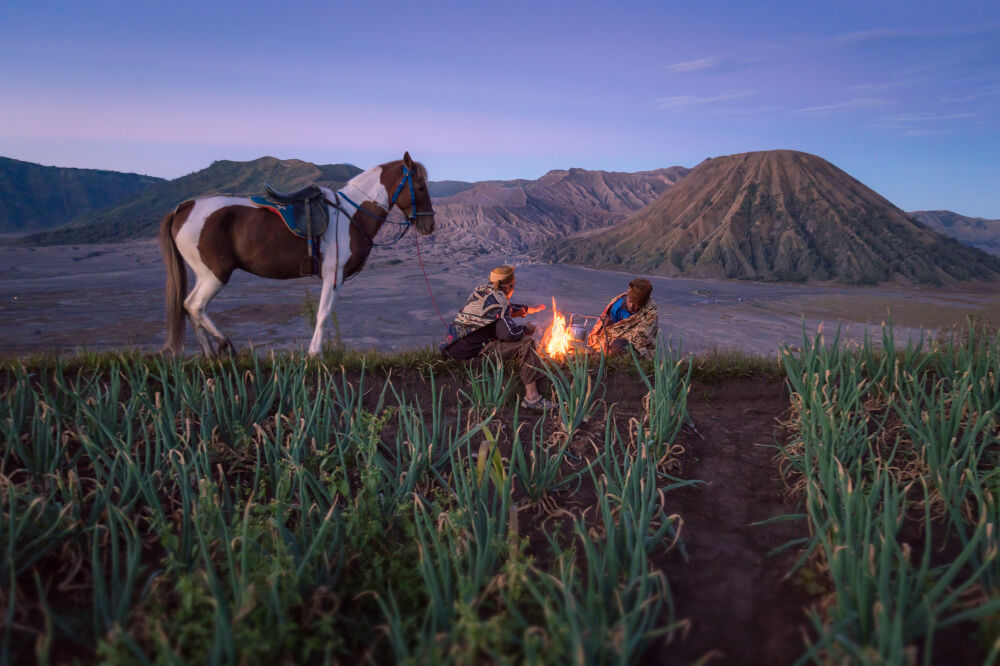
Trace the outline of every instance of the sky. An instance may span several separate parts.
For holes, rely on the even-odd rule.
[[[0,155],[47,165],[108,169],[174,178],[205,168],[215,159],[249,160],[268,155],[325,164],[348,162],[364,168],[411,153],[435,180],[535,179],[552,169],[646,170],[677,165],[692,167],[709,157],[759,150],[792,149],[816,154],[849,173],[904,210],[945,209],[972,216],[1000,219],[1000,1],[737,2],[732,1],[504,2],[255,2],[0,0]]]

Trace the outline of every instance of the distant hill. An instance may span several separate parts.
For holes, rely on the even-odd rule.
[[[4,202],[0,210],[0,233],[11,233],[40,231],[65,224],[75,217],[108,207],[133,197],[149,187],[165,181],[160,178],[136,174],[111,171],[47,166],[0,156],[0,201]]]
[[[298,160],[282,160],[272,157],[263,157],[249,162],[217,161],[205,169],[174,180],[157,183],[127,201],[78,217],[65,226],[48,232],[27,237],[25,242],[42,245],[120,241],[126,239],[154,237],[161,219],[178,204],[196,196],[220,193],[262,193],[265,182],[278,189],[294,190],[312,183],[337,188],[362,170],[350,164],[318,165]]]
[[[449,180],[445,181],[433,181],[428,183],[430,193],[433,198],[444,198],[473,187],[475,183],[462,181],[454,181]]]
[[[866,186],[823,159],[803,152],[779,150],[739,154],[707,159],[655,201],[612,229],[549,243],[536,253],[543,260],[674,276],[747,279],[771,281],[836,281],[848,284],[873,284],[889,281],[938,284],[955,280],[994,279],[1000,275],[1000,260],[926,228]]]
[[[951,237],[964,244],[972,246],[995,255],[1000,255],[1000,220],[992,220],[981,218],[967,217],[947,210],[935,210],[933,211],[914,211],[909,214],[930,228],[938,232]]]
[[[535,180],[487,181],[477,182],[449,196],[435,199],[437,228],[432,241],[480,253],[489,251],[522,252],[542,242],[583,231],[608,227],[622,221],[629,215],[654,200],[691,170],[684,167],[674,167],[633,173],[598,171],[580,169],[554,170]]]

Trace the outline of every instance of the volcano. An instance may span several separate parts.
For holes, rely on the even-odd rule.
[[[856,179],[820,157],[798,151],[778,150],[737,154],[705,160],[654,201],[612,228],[547,243],[535,252],[544,261],[672,276],[745,279],[767,281],[834,281],[847,284],[875,284],[885,282],[940,284],[963,280],[994,280],[1000,277],[1000,260],[929,229]]]

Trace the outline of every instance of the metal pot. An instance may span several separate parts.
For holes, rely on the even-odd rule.
[[[569,328],[569,335],[574,340],[585,342],[588,334],[588,328],[583,325],[571,325]]]

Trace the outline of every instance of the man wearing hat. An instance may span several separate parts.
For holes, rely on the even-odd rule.
[[[492,269],[488,282],[475,288],[449,328],[447,336],[440,346],[443,355],[466,362],[488,353],[503,359],[515,359],[519,369],[519,377],[525,388],[525,396],[521,403],[522,408],[536,409],[553,408],[553,404],[538,393],[537,382],[544,376],[537,368],[542,365],[536,350],[536,342],[531,336],[535,331],[535,326],[529,323],[521,325],[514,322],[512,317],[522,317],[545,309],[544,305],[525,306],[509,303],[515,287],[514,267],[505,265]]]
[[[638,278],[630,281],[628,291],[615,297],[604,310],[599,320],[588,336],[588,346],[602,350],[608,354],[627,354],[630,346],[643,358],[650,359],[655,355],[655,344],[658,331],[658,313],[656,304],[651,299],[652,284],[646,279]]]

